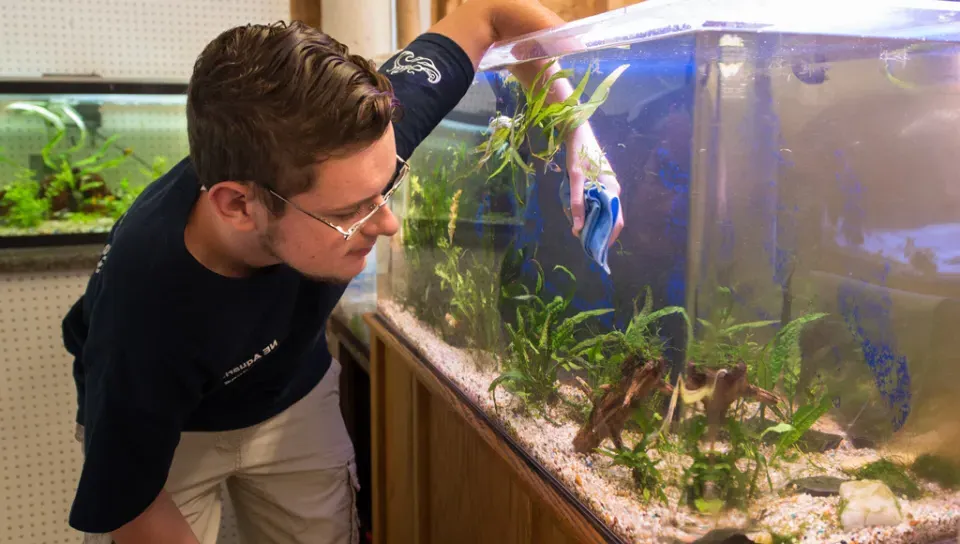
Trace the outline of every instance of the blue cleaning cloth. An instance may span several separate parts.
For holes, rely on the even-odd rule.
[[[620,211],[619,197],[610,191],[601,183],[593,181],[584,184],[584,224],[579,236],[583,248],[587,256],[599,264],[609,276],[610,270],[607,261],[608,247],[612,232]],[[565,174],[559,189],[559,194],[567,219],[572,224],[572,214],[570,210],[570,190],[569,177]]]

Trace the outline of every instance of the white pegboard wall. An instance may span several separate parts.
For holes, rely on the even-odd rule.
[[[89,270],[23,274],[0,274],[0,437],[0,544],[29,544],[82,543],[82,535],[69,527],[67,520],[82,465],[82,454],[75,435],[76,391],[72,376],[72,358],[63,347],[61,322],[69,308],[83,292],[90,274]],[[219,544],[237,544],[239,540],[234,514],[226,490]]]
[[[219,33],[234,26],[252,23],[269,23],[290,18],[289,0],[0,0],[0,76],[36,76],[43,73],[76,74],[96,73],[106,78],[132,78],[188,80],[195,60],[205,45]]]
[[[0,544],[38,544],[78,542],[78,534],[69,528],[66,521],[82,461],[79,446],[74,437],[76,402],[70,356],[62,347],[60,325],[62,318],[86,285],[90,271],[0,275],[0,394],[0,513]]]

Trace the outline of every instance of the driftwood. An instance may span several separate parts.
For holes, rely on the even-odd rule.
[[[656,389],[671,395],[674,388],[663,380],[666,373],[667,363],[662,359],[643,363],[635,357],[630,357],[623,363],[620,380],[617,384],[602,386],[604,393],[594,404],[587,421],[579,430],[573,441],[574,450],[579,453],[588,453],[596,449],[606,438],[610,438],[617,449],[623,448],[621,436],[624,426],[640,403]],[[701,396],[708,423],[714,430],[722,424],[730,407],[740,398],[756,400],[766,405],[777,405],[781,400],[776,394],[749,383],[747,379],[747,368],[743,361],[731,368],[718,370],[697,368],[693,362],[688,362],[682,387],[692,394]],[[586,383],[577,377],[576,385],[592,399],[595,394]]]
[[[768,405],[777,405],[780,401],[779,397],[773,393],[749,383],[747,379],[747,371],[746,364],[741,361],[731,368],[718,370],[697,368],[693,362],[688,362],[684,381],[686,390],[695,393],[705,387],[711,388],[710,392],[703,400],[704,408],[708,423],[712,425],[722,424],[731,405],[741,398],[755,400]]]
[[[666,370],[666,362],[661,359],[653,361],[642,362],[637,358],[631,356],[623,362],[620,381],[612,386],[605,386],[603,395],[595,402],[587,421],[581,428],[573,440],[574,450],[579,453],[588,453],[600,446],[604,439],[611,438],[615,446],[619,449],[623,446],[621,436],[624,426],[636,408],[653,390],[659,389],[668,393],[672,392],[672,387],[663,380]],[[594,393],[581,380],[580,387],[592,398]]]
[[[694,395],[705,394],[702,400],[708,425],[706,438],[710,442],[715,441],[719,431],[725,420],[729,409],[739,398],[756,400],[766,405],[777,405],[781,400],[773,393],[748,382],[746,364],[741,361],[731,368],[718,370],[697,368],[693,362],[688,362],[684,382],[685,389]]]

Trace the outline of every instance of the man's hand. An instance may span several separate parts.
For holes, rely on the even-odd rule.
[[[429,31],[445,35],[460,45],[470,58],[475,69],[489,47],[499,41],[506,41],[530,33],[555,27],[564,23],[563,19],[536,0],[469,0],[431,27]],[[582,228],[584,219],[583,188],[589,162],[581,163],[581,149],[589,157],[602,161],[603,171],[611,171],[599,145],[589,125],[585,123],[567,138],[567,165],[569,172],[571,195],[571,209],[574,222],[573,232],[576,236]],[[550,60],[546,59],[528,62],[513,66],[509,69],[526,89],[532,88],[537,75]],[[552,84],[547,96],[547,103],[566,100],[573,92],[573,87],[567,79],[558,79]],[[614,175],[601,174],[598,180],[619,196],[620,186]],[[614,243],[623,227],[622,205],[610,239],[610,246]],[[560,70],[559,63],[554,63],[543,75],[540,83],[549,80],[550,76]],[[556,53],[549,50],[548,43],[533,43],[534,48],[543,51],[549,56]],[[519,46],[515,46],[514,54],[521,58],[526,54]],[[568,43],[560,48],[576,48],[576,44]]]
[[[578,236],[583,226],[584,218],[584,211],[583,188],[587,178],[587,174],[599,167],[600,175],[595,179],[606,187],[605,188],[619,197],[621,189],[618,181],[591,129],[590,125],[585,123],[571,134],[566,143],[567,149],[567,167],[569,175],[571,212],[573,220],[572,234]],[[608,244],[609,248],[615,243],[624,225],[622,202]]]

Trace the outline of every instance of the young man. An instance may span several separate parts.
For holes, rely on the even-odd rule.
[[[74,372],[79,396],[78,437],[83,444],[84,464],[70,516],[70,525],[88,534],[88,541],[124,544],[214,544],[220,520],[220,485],[226,481],[244,538],[255,543],[356,543],[354,453],[338,409],[338,365],[326,350],[324,324],[351,278],[360,273],[378,237],[395,234],[399,223],[384,204],[406,174],[406,159],[465,94],[482,55],[492,43],[563,23],[535,0],[471,0],[385,63],[380,72],[329,37],[304,25],[247,26],[226,31],[209,44],[198,58],[190,84],[187,109],[190,155],[148,188],[115,227],[85,293],[66,316],[63,328],[66,347],[75,357]],[[567,143],[569,149],[600,150],[586,124]],[[575,196],[584,183],[576,153],[569,153]],[[542,64],[532,63],[514,71],[524,85],[529,85]],[[553,88],[551,100],[570,96],[566,80]],[[582,200],[574,199],[573,214],[582,218]],[[603,180],[618,192],[615,178]]]

